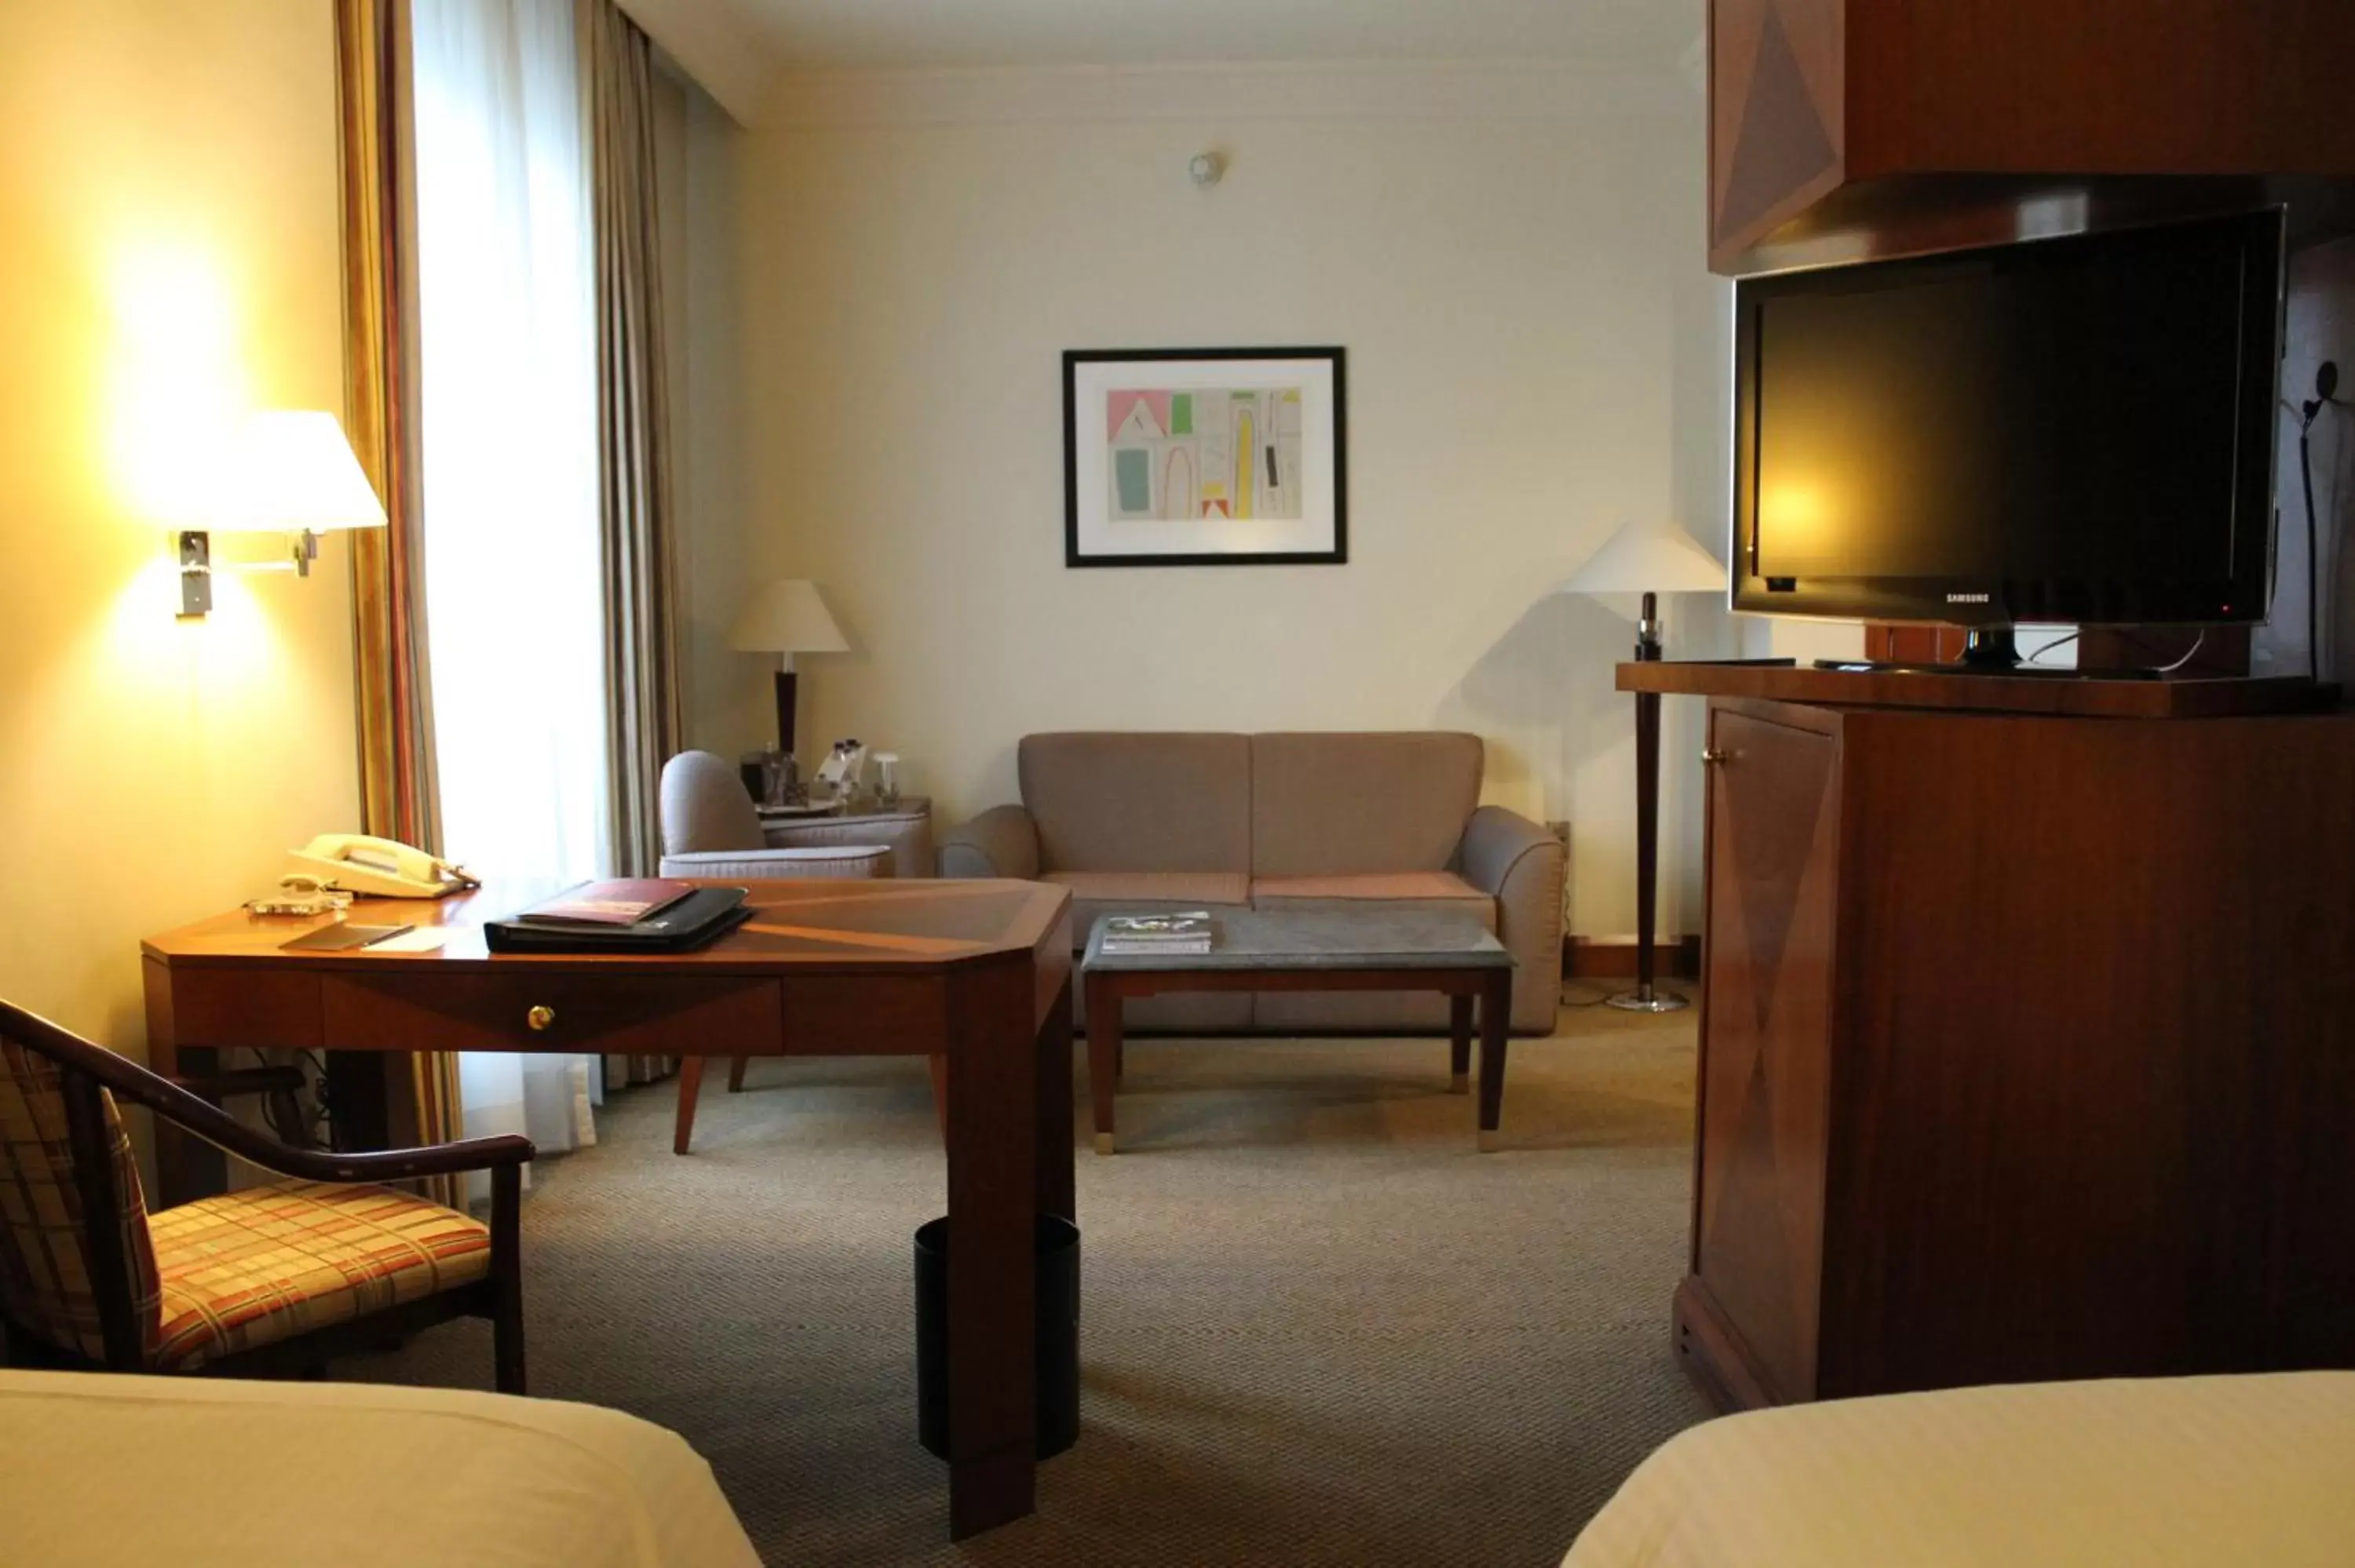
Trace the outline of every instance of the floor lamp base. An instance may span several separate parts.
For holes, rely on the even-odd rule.
[[[1617,1010],[1655,1013],[1678,1011],[1690,1006],[1689,1000],[1671,991],[1647,986],[1605,998],[1605,1005]]]

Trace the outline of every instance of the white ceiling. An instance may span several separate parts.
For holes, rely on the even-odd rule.
[[[765,39],[780,65],[797,69],[1369,60],[1618,60],[1666,68],[1700,37],[1705,0],[732,0],[732,5]]]

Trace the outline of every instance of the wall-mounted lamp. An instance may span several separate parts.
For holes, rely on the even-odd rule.
[[[287,536],[286,556],[279,564],[307,577],[320,533],[386,525],[387,516],[335,417],[322,410],[261,410],[250,417],[224,454],[214,493],[213,531],[228,533],[277,533]],[[203,615],[210,609],[211,545],[205,531],[186,531],[175,536],[182,585],[180,615]]]

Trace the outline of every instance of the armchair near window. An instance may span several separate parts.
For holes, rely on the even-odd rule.
[[[502,1393],[526,1392],[518,1241],[521,1171],[535,1151],[529,1139],[508,1135],[383,1153],[327,1153],[287,1147],[243,1125],[196,1093],[26,1012],[0,1002],[0,1313],[15,1359],[116,1371],[267,1375],[311,1371],[335,1357],[460,1315],[488,1318],[494,1325],[496,1384]],[[118,1095],[252,1164],[293,1179],[151,1213],[115,1104]],[[490,1172],[493,1202],[488,1224],[382,1183],[473,1170]],[[203,1086],[215,1092],[281,1086],[267,1074],[250,1083],[231,1075]]]
[[[665,848],[658,868],[662,876],[751,881],[809,878],[889,878],[892,874],[896,846],[890,842],[779,844],[764,830],[738,775],[721,758],[709,752],[692,751],[675,756],[665,767],[661,782],[661,815]],[[706,1059],[689,1056],[681,1060],[679,1097],[674,1139],[675,1154],[688,1153]],[[944,1107],[945,1060],[933,1056],[931,1065],[936,1107]],[[731,1060],[727,1086],[730,1094],[742,1089],[748,1059],[737,1056]]]

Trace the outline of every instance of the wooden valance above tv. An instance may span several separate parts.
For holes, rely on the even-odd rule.
[[[2355,4],[2341,0],[1710,0],[1710,259],[1713,270],[1736,275],[1929,251],[2282,202],[2290,206],[2293,238],[2355,230],[2355,114],[2348,113],[2344,76],[2355,55]]]

